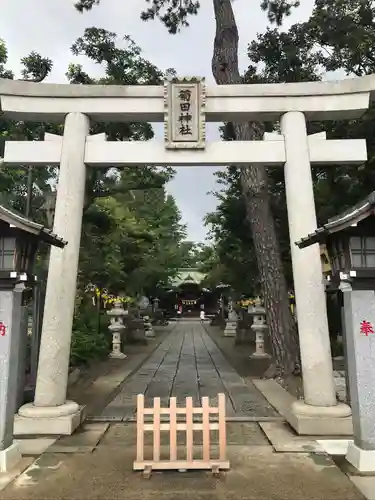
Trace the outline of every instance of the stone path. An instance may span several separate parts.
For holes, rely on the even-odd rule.
[[[111,421],[127,421],[135,419],[135,396],[141,393],[145,394],[145,401],[147,406],[151,406],[153,397],[160,397],[163,405],[168,405],[170,396],[176,396],[178,404],[184,403],[185,396],[192,396],[196,405],[201,405],[201,397],[210,396],[212,404],[216,403],[218,393],[225,393],[227,401],[227,416],[232,420],[277,420],[281,418],[251,382],[246,382],[239,376],[235,370],[226,360],[221,352],[205,331],[199,321],[180,321],[171,333],[145,362],[136,373],[123,383],[118,394],[106,407],[101,415],[92,416],[90,420]]]

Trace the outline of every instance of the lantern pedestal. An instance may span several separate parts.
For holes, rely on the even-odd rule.
[[[145,337],[148,338],[154,338],[155,336],[151,321],[150,322],[150,317],[146,316],[145,315],[143,319],[144,321]]]
[[[255,342],[256,348],[255,352],[250,356],[251,359],[270,358],[271,358],[270,354],[269,354],[265,352],[264,341],[264,337],[265,333],[268,329],[267,325],[265,324],[254,324],[250,327],[256,332],[256,338]]]
[[[256,350],[250,357],[251,359],[268,358],[272,357],[267,353],[265,352],[264,341],[265,333],[267,332],[268,328],[265,317],[266,312],[265,308],[258,304],[258,305],[253,308],[251,312],[254,317],[253,322],[251,329],[255,332],[256,336],[255,344],[256,346]]]
[[[125,359],[127,356],[122,352],[121,351],[121,333],[119,332],[113,332],[112,337],[112,351],[109,355],[110,358],[115,359]],[[112,330],[111,325],[108,329]],[[123,330],[123,328],[120,329]]]
[[[345,329],[345,335],[351,404],[353,411],[353,425],[354,443],[349,445],[346,459],[361,472],[375,472],[375,420],[374,416],[375,398],[375,294],[374,290],[362,288],[369,287],[370,283],[353,279],[353,283],[342,282],[340,287],[343,293]]]
[[[224,336],[227,337],[236,337],[237,321],[237,316],[236,312],[233,310],[229,312],[228,319],[224,332]]]

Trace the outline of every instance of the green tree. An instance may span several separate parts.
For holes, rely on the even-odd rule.
[[[289,307],[288,294],[274,222],[270,206],[267,172],[263,166],[251,165],[240,170],[241,189],[245,197],[246,215],[252,232],[256,257],[267,310],[267,318],[276,360],[275,373],[285,377],[299,369],[299,361],[298,338],[295,325]],[[213,76],[218,84],[238,84],[243,83],[238,64],[238,31],[230,0],[213,0],[213,4],[216,26],[212,64]],[[175,34],[182,28],[188,25],[189,16],[198,14],[200,3],[196,0],[146,0],[148,7],[140,16],[144,20],[159,18],[171,34]],[[291,0],[261,0],[261,8],[267,12],[270,21],[280,25],[284,16],[290,14],[292,8],[298,6],[299,2]],[[253,123],[234,123],[232,127],[234,140],[251,140],[260,138],[263,126]],[[88,10],[100,3],[100,0],[79,0],[75,6],[79,11]]]
[[[181,223],[181,215],[172,196],[166,194],[165,185],[175,174],[170,167],[146,167],[129,168],[122,170],[116,168],[102,169],[88,168],[80,255],[76,313],[72,346],[72,362],[80,362],[103,354],[107,348],[107,342],[103,335],[98,335],[96,315],[92,315],[92,305],[89,297],[85,297],[85,289],[90,282],[107,289],[112,293],[124,293],[135,296],[142,293],[151,294],[160,283],[167,283],[180,266],[180,244],[185,235],[185,228]],[[72,46],[73,55],[85,55],[104,68],[105,76],[95,80],[85,73],[82,66],[71,64],[67,72],[68,82],[78,84],[153,84],[163,82],[164,74],[142,57],[140,49],[129,37],[125,37],[125,45],[119,48],[119,38],[113,33],[90,27]],[[0,164],[0,197],[3,202],[20,211],[25,211],[30,171],[27,166],[14,169]],[[45,204],[47,195],[51,195],[52,209],[57,179],[56,168],[33,169],[32,184],[32,218],[50,226],[41,208]],[[3,143],[7,140],[43,140],[45,132],[62,133],[62,126],[37,123],[12,122],[3,120],[0,124],[0,137]],[[105,132],[109,140],[147,140],[153,137],[152,126],[147,123],[94,123],[91,128],[91,134]],[[52,63],[34,52],[22,60],[23,65],[22,76],[26,79],[40,80],[52,68]],[[5,43],[0,43],[0,69],[2,77],[14,78],[13,74],[6,70],[7,54]],[[41,262],[41,276],[46,272],[47,260],[45,255]]]
[[[44,193],[51,191],[50,182],[56,178],[56,170],[52,167],[44,169],[35,169],[30,177],[30,170],[26,165],[18,168],[4,166],[0,160],[0,193],[1,201],[20,212],[25,213],[27,204],[27,195],[29,191],[32,202],[32,212],[36,221],[46,223],[43,213],[40,209],[44,202]],[[0,119],[0,159],[4,153],[4,145],[6,140],[42,140],[45,132],[58,133],[60,126],[29,122],[27,123]],[[52,68],[52,61],[39,55],[34,51],[27,56],[21,59],[22,68],[21,73],[24,80],[40,82],[48,75]],[[11,71],[6,69],[6,65],[8,58],[8,52],[4,41],[0,40],[0,78],[14,79],[15,75]]]
[[[245,81],[250,82],[276,83],[321,80],[327,71],[340,70],[351,76],[361,76],[374,73],[375,9],[375,2],[364,2],[360,0],[351,2],[317,0],[311,17],[307,22],[294,25],[286,32],[275,29],[268,29],[249,44],[248,53],[251,63],[245,74]],[[374,112],[371,108],[362,119],[342,122],[308,123],[309,133],[325,130],[329,138],[366,138],[369,160],[361,167],[344,165],[313,168],[313,176],[318,223],[325,223],[327,219],[353,205],[375,188],[375,178],[373,161],[375,152],[374,133],[375,120]],[[276,216],[276,225],[283,256],[284,266],[287,270],[288,282],[291,277],[289,246],[284,184],[281,170],[274,169],[269,171],[269,186],[273,211]],[[215,241],[219,248],[225,241],[232,241],[236,231],[235,225],[230,223],[230,215],[224,211],[224,207],[243,203],[240,189],[235,189],[236,183],[230,176],[226,175],[227,186],[216,212],[210,216],[216,222]],[[230,127],[226,126],[226,133],[230,133]],[[229,269],[233,274],[233,269],[229,263]],[[226,258],[225,252],[222,258]]]
[[[173,169],[167,167],[159,168],[146,166],[120,170],[116,168],[100,169],[89,169],[86,187],[86,215],[92,231],[99,231],[104,255],[96,254],[97,245],[88,230],[86,244],[86,269],[91,281],[95,281],[98,285],[118,291],[125,288],[128,294],[151,293],[160,282],[167,282],[169,276],[179,267],[178,248],[185,230],[180,223],[180,215],[172,197],[166,195],[164,186],[174,175]],[[72,53],[77,56],[84,55],[104,68],[104,77],[95,80],[86,73],[81,65],[71,64],[66,75],[71,84],[127,84],[159,84],[165,79],[165,74],[141,56],[141,50],[130,37],[124,36],[120,47],[118,35],[99,28],[87,28],[84,33],[72,46]],[[91,133],[106,133],[108,140],[149,140],[154,136],[150,123],[97,123],[92,129]],[[103,269],[102,262],[108,262],[107,271]]]
[[[375,41],[375,2],[358,0],[346,2],[339,0],[330,1],[316,0],[314,9],[310,18],[305,23],[295,24],[286,33],[279,30],[268,30],[249,45],[248,52],[251,63],[246,74],[249,81],[276,82],[289,82],[313,80],[321,80],[326,72],[340,70],[353,77],[371,74],[375,71],[373,46]],[[308,124],[309,133],[325,130],[329,138],[367,139],[368,161],[361,167],[345,165],[314,168],[313,175],[318,222],[323,224],[330,217],[353,205],[375,187],[374,159],[375,147],[374,133],[375,123],[374,111],[370,109],[363,118],[357,120]],[[277,191],[281,206],[284,196],[284,185],[278,179],[279,173],[275,169],[271,174],[271,185],[274,196]]]
[[[235,167],[230,167],[225,171],[216,173],[221,190],[214,193],[218,201],[218,205],[215,211],[207,215],[205,221],[210,228],[210,235],[214,243],[219,264],[214,267],[217,275],[219,270],[224,274],[219,280],[231,285],[235,291],[252,295],[260,290],[256,260],[254,253],[254,245],[246,218],[246,208],[241,192],[239,170]]]

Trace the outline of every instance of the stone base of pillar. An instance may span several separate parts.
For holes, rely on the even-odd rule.
[[[8,472],[16,466],[20,461],[22,457],[21,453],[17,444],[13,442],[13,444],[4,450],[0,450],[0,472]]]
[[[76,403],[68,400],[65,404],[52,407],[42,407],[36,406],[32,403],[28,403],[20,408],[18,414],[14,419],[14,436],[31,435],[70,435],[79,427],[86,417],[85,410],[85,406],[80,406]]]
[[[375,450],[365,450],[360,448],[352,442],[353,443],[349,443],[346,459],[349,463],[353,465],[358,471],[364,473],[375,472]]]
[[[267,353],[260,353],[255,351],[254,353],[250,355],[250,359],[262,359],[271,358],[271,355]]]
[[[224,332],[224,336],[227,337],[236,337],[236,335],[237,323],[228,321],[225,328]]]
[[[300,400],[293,403],[291,409],[286,418],[289,423],[299,435],[310,435],[319,436],[336,435],[347,436],[353,434],[353,428],[351,414],[351,410],[348,405],[341,403],[328,407],[323,407],[308,405],[304,401]]]
[[[127,355],[121,352],[113,351],[109,354],[109,358],[116,359],[123,359],[127,358]]]

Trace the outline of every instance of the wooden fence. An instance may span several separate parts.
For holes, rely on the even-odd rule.
[[[144,395],[137,395],[137,455],[132,470],[143,470],[145,476],[149,476],[152,470],[186,470],[211,469],[215,475],[222,469],[229,469],[229,462],[226,458],[226,431],[225,408],[225,394],[218,394],[218,407],[210,407],[208,397],[202,397],[202,407],[193,407],[193,397],[186,397],[186,407],[177,407],[176,397],[171,397],[169,407],[162,408],[158,397],[154,398],[154,406],[150,408],[144,408]],[[161,460],[161,435],[163,431],[169,432],[169,459]],[[145,432],[153,432],[153,459],[145,459]],[[198,432],[195,431],[202,431],[202,458],[196,458],[194,438]],[[211,431],[218,431],[219,436],[218,443],[218,458],[212,458],[212,446]],[[181,447],[177,442],[177,434],[181,431],[185,433],[184,447],[185,445],[184,459],[178,458],[178,452]],[[151,423],[145,422],[145,416],[151,416]],[[200,416],[201,422],[195,422],[194,416]],[[161,419],[166,414],[168,422],[164,422],[165,417]],[[213,422],[210,415],[216,415]]]

